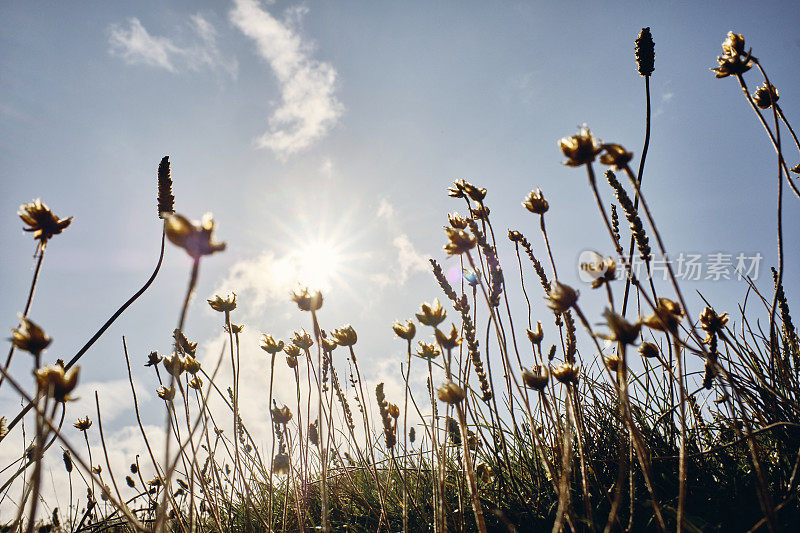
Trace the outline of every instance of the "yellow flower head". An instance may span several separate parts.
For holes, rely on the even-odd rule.
[[[415,314],[418,321],[424,325],[433,327],[437,327],[440,323],[444,321],[447,315],[438,299],[435,299],[433,304],[423,303],[421,306],[421,312]]]
[[[549,204],[544,197],[540,188],[538,188],[534,191],[531,191],[522,204],[527,210],[535,214],[542,215],[546,213],[549,209]]]
[[[273,335],[265,334],[262,337],[261,348],[268,353],[274,355],[284,349],[284,345],[283,341],[279,340],[276,341],[272,336]]]
[[[207,300],[212,309],[219,312],[230,312],[236,309],[236,294],[232,292],[232,295],[225,299],[218,295],[217,294],[213,300]]]
[[[449,334],[445,334],[438,328],[435,329],[435,335],[437,340],[442,347],[447,350],[452,350],[462,343],[458,330],[454,324],[452,324]]]
[[[355,330],[351,325],[347,325],[332,332],[332,335],[338,345],[343,346],[352,346],[356,344],[357,340],[357,335]]]
[[[78,366],[73,367],[69,372],[65,371],[63,366],[59,365],[48,365],[34,371],[35,376],[39,392],[44,394],[58,402],[65,402],[70,400],[69,394],[73,391],[77,384],[80,367]]]
[[[406,325],[400,323],[399,321],[395,321],[392,327],[396,335],[401,338],[409,341],[413,339],[416,332],[416,328],[414,323],[410,319],[404,324]]]

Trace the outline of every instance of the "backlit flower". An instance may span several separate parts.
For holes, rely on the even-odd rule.
[[[441,353],[437,347],[433,344],[422,341],[419,341],[418,344],[417,355],[425,359],[432,359],[437,357]]]
[[[64,402],[70,400],[69,394],[73,391],[77,384],[80,367],[78,366],[73,367],[69,372],[65,371],[63,366],[59,365],[47,365],[36,370],[34,374],[36,379],[38,390],[58,402]]]
[[[468,251],[474,248],[476,244],[476,237],[467,231],[448,227],[445,230],[448,238],[448,242],[444,247],[445,252],[449,255],[459,255]]]
[[[40,241],[40,246],[44,246],[49,239],[55,235],[59,234],[70,225],[73,217],[61,219],[52,212],[48,206],[43,203],[41,199],[37,199],[32,202],[20,206],[18,213],[21,220],[28,226],[22,229],[28,232],[32,232],[35,239]]]
[[[335,340],[338,345],[343,346],[352,346],[356,344],[357,340],[357,335],[355,330],[351,325],[347,325],[347,326],[334,330],[331,334]]]
[[[280,340],[276,340],[271,336],[273,335],[265,334],[262,337],[262,341],[260,347],[265,351],[273,355],[283,350],[284,346],[284,342]]]
[[[25,317],[19,314],[20,322],[19,327],[11,330],[12,334],[11,341],[16,348],[26,351],[34,355],[39,355],[52,341],[37,324]]]
[[[311,290],[307,287],[301,286],[293,291],[292,296],[293,301],[295,302],[302,311],[316,311],[321,308],[323,301],[323,297],[320,291]]]
[[[551,289],[546,297],[548,307],[555,312],[562,313],[572,307],[578,301],[578,292],[567,285],[566,285],[554,280],[551,285]]]
[[[447,315],[438,299],[435,299],[433,304],[423,303],[421,306],[421,312],[416,314],[416,318],[424,325],[433,327],[437,327],[440,323],[444,321]]]
[[[447,350],[451,350],[461,344],[461,339],[459,338],[459,334],[458,330],[453,323],[451,330],[448,334],[443,333],[440,329],[436,328],[435,333],[436,338],[439,343],[443,348]]]
[[[544,197],[540,188],[538,188],[534,191],[531,191],[522,204],[528,211],[538,215],[544,215],[549,209],[549,204]]]
[[[413,339],[416,332],[416,328],[414,323],[409,319],[405,324],[401,324],[399,321],[395,321],[392,327],[396,335],[401,338],[409,341]]]
[[[184,249],[191,257],[195,259],[221,251],[225,250],[227,244],[215,242],[213,233],[215,225],[212,214],[207,212],[199,222],[190,220],[179,214],[170,214],[165,221],[167,239],[174,244]]]
[[[217,294],[213,300],[207,300],[212,309],[219,312],[230,312],[236,309],[236,294],[232,292],[232,295],[225,299],[218,295]]]
[[[560,139],[558,143],[560,149],[567,159],[564,164],[568,166],[575,167],[590,163],[595,159],[596,155],[602,151],[602,148],[588,128],[584,125],[580,129],[578,134]]]

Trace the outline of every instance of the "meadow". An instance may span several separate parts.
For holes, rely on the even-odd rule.
[[[777,219],[778,260],[768,281],[757,284],[739,272],[749,291],[737,309],[716,309],[709,300],[698,306],[669,262],[661,264],[667,283],[655,284],[655,260],[671,254],[647,201],[646,157],[651,141],[650,77],[655,69],[654,43],[647,27],[636,38],[632,75],[642,79],[644,104],[642,149],[601,141],[585,126],[557,141],[565,162],[593,194],[596,221],[604,227],[614,256],[588,256],[580,268],[605,301],[599,308],[583,307],[579,290],[558,280],[571,265],[556,265],[546,225],[549,211],[576,207],[550,204],[538,187],[521,199],[520,226],[540,228],[533,234],[492,226],[491,191],[459,178],[446,192],[463,214],[448,213],[442,237],[445,253],[459,261],[463,274],[453,281],[434,258],[429,267],[441,289],[438,300],[422,303],[413,317],[386,326],[386,343],[402,346],[406,356],[396,362],[404,393],[388,398],[383,382],[362,380],[357,328],[325,313],[325,294],[313,286],[298,286],[285,303],[298,317],[296,333],[285,340],[263,331],[262,343],[269,409],[259,421],[240,417],[240,384],[240,332],[236,294],[221,294],[207,301],[193,297],[204,258],[226,251],[209,214],[197,222],[176,212],[169,156],[157,167],[157,214],[163,221],[160,256],[150,279],[68,360],[47,361],[48,327],[28,318],[48,243],[69,229],[72,218],[60,218],[41,199],[22,205],[18,214],[36,246],[32,281],[0,375],[0,386],[20,397],[20,411],[0,417],[0,440],[27,423],[26,441],[16,461],[3,467],[0,495],[15,502],[16,516],[2,517],[2,531],[435,531],[793,531],[800,520],[800,341],[789,310],[792,296],[783,285],[785,265],[782,205],[799,201],[800,142],[779,104],[779,90],[771,85],[764,65],[742,35],[731,32],[725,38],[713,75],[743,95],[742,106],[777,154],[777,205],[754,208]],[[133,354],[122,348],[129,375],[131,410],[138,421],[142,446],[127,470],[113,469],[105,446],[99,396],[95,414],[74,419],[67,416],[71,395],[80,381],[80,361],[104,332],[153,285],[168,245],[183,249],[189,258],[185,296],[177,318],[169,353]],[[228,338],[214,364],[200,363],[195,342],[186,336],[187,311],[192,305],[211,306]],[[166,439],[156,438],[143,425],[131,365],[149,366],[152,388],[163,402]],[[40,498],[46,475],[42,457],[60,454],[69,479],[68,498],[56,506]],[[271,377],[279,364],[294,378],[295,396],[276,397]],[[13,375],[8,370],[13,357],[30,359],[32,373]],[[264,448],[249,433],[254,425],[270,427],[271,444]],[[92,454],[88,435],[99,434],[104,454]],[[522,313],[509,303],[509,293],[526,302]],[[500,264],[500,250],[513,250],[514,261]],[[217,377],[223,365],[231,370],[231,381]],[[81,432],[86,447],[65,436]],[[411,391],[422,382],[426,394]]]

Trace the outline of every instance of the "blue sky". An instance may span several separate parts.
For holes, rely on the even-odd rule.
[[[262,331],[281,336],[310,323],[289,303],[286,289],[302,250],[315,241],[338,251],[321,320],[326,328],[352,323],[358,332],[367,376],[372,383],[396,373],[403,347],[390,332],[393,319],[410,317],[421,302],[442,296],[424,261],[429,255],[447,263],[441,248],[447,213],[464,207],[444,194],[452,180],[461,177],[488,188],[495,229],[520,228],[542,254],[536,220],[519,205],[530,189],[541,186],[552,207],[547,220],[556,258],[599,322],[602,309],[599,298],[577,279],[577,256],[585,248],[611,252],[582,170],[564,167],[556,142],[585,122],[601,140],[622,143],[638,157],[643,137],[643,80],[636,74],[632,42],[642,26],[650,26],[656,43],[655,73],[652,78],[653,135],[643,187],[671,252],[762,253],[759,287],[769,288],[768,265],[775,264],[776,157],[734,79],[717,80],[710,71],[728,29],[742,33],[780,91],[782,108],[790,120],[800,117],[798,12],[793,2],[551,2],[462,3],[240,2],[6,3],[0,9],[0,229],[3,288],[0,311],[7,327],[14,327],[31,277],[34,245],[15,215],[19,205],[41,196],[60,216],[76,216],[72,226],[50,243],[31,315],[55,340],[46,358],[70,357],[105,319],[149,276],[156,259],[160,229],[155,202],[155,171],[162,155],[171,156],[177,210],[193,219],[213,210],[228,251],[205,259],[186,334],[218,351],[221,318],[203,303],[217,290],[233,288],[240,296],[239,320],[247,324],[249,364],[256,373],[265,359],[254,343]],[[113,395],[126,378],[120,336],[126,335],[139,384],[150,391],[151,424],[161,423],[150,375],[141,365],[150,349],[168,350],[190,266],[184,252],[170,247],[157,282],[83,359],[83,382],[108,392],[109,426],[122,435],[132,420],[124,394]],[[785,194],[786,293],[800,298],[800,200]],[[698,290],[731,313],[746,289],[742,282],[686,283],[688,295]],[[16,401],[6,387],[0,394],[2,415],[15,410]],[[500,255],[515,280],[513,248],[505,246]],[[12,370],[23,377],[31,362],[18,353]],[[81,403],[68,411],[68,419],[86,414]],[[798,153],[786,146],[790,166],[798,162]],[[512,284],[512,304],[520,306],[519,288]],[[545,309],[534,294],[540,318]],[[760,81],[749,72],[751,89]]]

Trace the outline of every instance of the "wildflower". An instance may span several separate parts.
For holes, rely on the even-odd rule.
[[[20,324],[18,328],[11,328],[12,336],[10,339],[14,347],[28,352],[36,356],[40,355],[52,341],[36,323],[19,314]]]
[[[277,453],[273,461],[273,471],[278,475],[288,475],[290,467],[289,455],[284,452]]]
[[[549,377],[549,373],[546,367],[535,365],[532,370],[523,369],[522,378],[525,385],[530,388],[541,391],[546,387]]]
[[[605,153],[600,156],[600,161],[602,164],[611,166],[617,170],[625,167],[630,162],[633,157],[632,153],[625,150],[625,148],[618,144],[610,143],[602,146],[605,151]]]
[[[172,375],[176,377],[180,376],[185,369],[184,362],[181,358],[179,354],[175,353],[169,357],[165,357],[163,360],[163,365],[167,372]]]
[[[392,327],[396,335],[401,338],[408,341],[412,340],[415,336],[416,330],[415,324],[409,319],[404,325],[397,321],[396,320]]]
[[[293,344],[289,344],[284,347],[284,352],[290,357],[298,357],[301,355],[300,348],[297,346]]]
[[[287,424],[292,418],[292,413],[290,409],[285,405],[279,408],[276,404],[271,410],[274,422],[278,424]]]
[[[635,41],[635,54],[638,72],[642,76],[651,76],[654,70],[654,44],[649,26],[641,30]]]
[[[584,125],[580,129],[578,134],[560,139],[558,143],[560,149],[567,159],[564,163],[566,166],[576,167],[593,162],[597,154],[601,152],[602,148],[597,141],[588,128]]]
[[[548,307],[556,313],[563,313],[572,307],[577,302],[579,293],[570,287],[555,280],[551,284],[551,288],[546,298]]]
[[[764,81],[764,84],[758,87],[753,94],[753,100],[760,109],[768,109],[774,104],[778,102],[779,96],[778,90],[772,85]]]
[[[160,357],[156,351],[152,351],[148,356],[148,362],[144,365],[147,367],[154,366],[161,362],[162,358],[163,357]]]
[[[39,240],[39,247],[45,246],[46,242],[55,235],[59,234],[70,225],[73,217],[61,219],[53,213],[47,205],[39,198],[30,203],[21,205],[18,212],[18,216],[28,226],[22,229],[28,232],[33,232],[34,239]]]
[[[541,321],[537,321],[537,325],[535,330],[527,329],[527,334],[530,341],[534,344],[538,346],[540,345],[543,339],[543,332],[542,325]]]
[[[716,78],[723,78],[732,75],[740,75],[748,71],[752,66],[751,56],[749,50],[745,56],[744,49],[745,43],[744,37],[740,34],[736,34],[729,30],[726,40],[722,43],[723,55],[718,56],[717,60],[719,67],[710,69],[716,73]],[[744,54],[744,58],[740,57]]]
[[[615,313],[609,309],[605,309],[604,316],[610,333],[606,334],[597,334],[597,336],[606,340],[622,343],[624,345],[631,344],[635,344],[640,333],[641,325],[638,321],[633,324],[629,323],[625,318]]]
[[[324,351],[329,353],[333,351],[339,345],[335,339],[331,339],[324,336],[321,340],[321,344]]]
[[[489,207],[481,204],[478,207],[472,208],[470,210],[472,218],[476,220],[488,220],[491,211],[490,211]]]
[[[436,328],[435,331],[435,336],[440,345],[447,350],[451,350],[460,345],[462,341],[459,337],[458,330],[454,324],[451,324],[451,331],[447,334],[443,333],[440,329]]]
[[[666,298],[659,298],[654,314],[646,317],[642,320],[642,324],[657,331],[674,332],[682,319],[684,314],[679,304]]]
[[[174,385],[168,388],[165,386],[161,386],[157,391],[157,395],[162,399],[166,401],[173,401],[176,391]]]
[[[446,313],[438,299],[435,299],[433,304],[423,303],[421,306],[421,313],[416,313],[416,318],[424,325],[432,327],[437,327],[447,317]]]
[[[197,346],[197,342],[190,342],[186,337],[180,330],[176,328],[173,333],[173,336],[175,340],[175,344],[177,348],[182,354],[187,355],[194,355],[196,351]]]
[[[313,341],[310,335],[304,329],[301,335],[300,331],[295,333],[291,340],[292,344],[303,350],[307,350],[313,345]]]
[[[425,359],[433,359],[437,357],[441,353],[437,347],[433,344],[421,341],[418,342],[419,347],[416,354]]]
[[[226,299],[224,299],[217,294],[213,300],[207,300],[212,309],[219,312],[224,312],[228,313],[236,309],[236,293],[231,293],[233,294]]]
[[[263,350],[272,355],[276,354],[284,349],[284,343],[281,339],[276,341],[270,334],[264,334],[262,337],[262,341],[260,346]]]
[[[198,376],[194,376],[188,383],[189,387],[190,387],[196,390],[201,390],[203,385],[203,383],[202,379]]]
[[[323,301],[323,297],[320,291],[313,291],[306,287],[299,287],[293,291],[292,296],[293,301],[295,302],[302,311],[316,311],[321,308]]]
[[[471,270],[463,269],[463,278],[471,287],[475,287],[479,284],[481,280],[481,276],[480,271],[475,270]]]
[[[449,196],[453,198],[464,198],[465,196],[462,185],[464,180],[455,181],[453,186],[449,187],[447,190]]]
[[[538,215],[544,215],[549,209],[549,204],[543,195],[541,189],[537,187],[536,191],[531,191],[522,204],[528,211]]]
[[[553,375],[559,382],[566,384],[572,383],[577,385],[580,373],[580,367],[573,363],[565,363],[551,370]]]
[[[125,479],[127,484],[130,488],[134,488],[135,486],[135,482],[131,476],[129,474]]]
[[[237,325],[232,323],[231,322],[230,327],[226,323],[223,327],[226,332],[231,333],[235,335],[237,335],[243,331],[244,327],[244,325]]]
[[[356,344],[357,340],[357,335],[355,329],[350,325],[346,325],[345,327],[337,329],[332,332],[332,335],[338,345],[343,346],[352,346]]]
[[[712,336],[720,333],[728,322],[729,318],[727,313],[723,313],[719,316],[714,309],[706,306],[700,316],[700,326],[707,334],[705,342],[709,342]]]
[[[465,398],[466,394],[462,388],[452,381],[448,380],[439,387],[437,389],[437,395],[440,401],[453,405],[461,402]]]
[[[448,214],[448,220],[452,228],[464,230],[467,226],[467,220],[461,216],[457,213]]]
[[[211,213],[206,213],[200,222],[190,220],[179,214],[170,214],[165,221],[167,238],[174,244],[184,249],[190,256],[196,260],[205,255],[209,255],[226,249],[226,243],[217,243],[214,239],[213,233],[215,224]]]
[[[620,356],[616,354],[613,354],[603,357],[603,361],[605,366],[612,372],[617,372],[619,368],[621,361]]]
[[[482,202],[485,197],[487,193],[487,189],[483,188],[479,188],[472,184],[461,179],[460,182],[461,190],[475,202]]]
[[[72,425],[78,430],[84,432],[88,430],[91,427],[92,423],[91,419],[87,416],[83,418],[78,418],[76,422]]]
[[[286,357],[286,362],[288,367],[293,369],[297,367],[298,363],[297,357],[290,355]]]
[[[651,342],[643,342],[639,348],[639,353],[641,357],[648,358],[656,358],[659,354],[659,350],[658,346]]]
[[[468,251],[474,248],[476,244],[476,237],[467,231],[448,227],[445,230],[448,238],[448,242],[444,247],[445,252],[449,255],[459,255]]]
[[[64,367],[57,365],[48,365],[35,370],[35,376],[38,390],[52,398],[57,402],[65,402],[70,400],[69,394],[73,391],[77,384],[80,366],[73,367],[69,372],[65,372]]]
[[[183,364],[185,371],[192,375],[197,374],[201,368],[200,362],[192,356],[188,356],[184,359]]]
[[[522,241],[523,237],[523,236],[519,231],[515,230],[509,230],[508,233],[508,237],[510,241],[515,243],[520,242]]]

